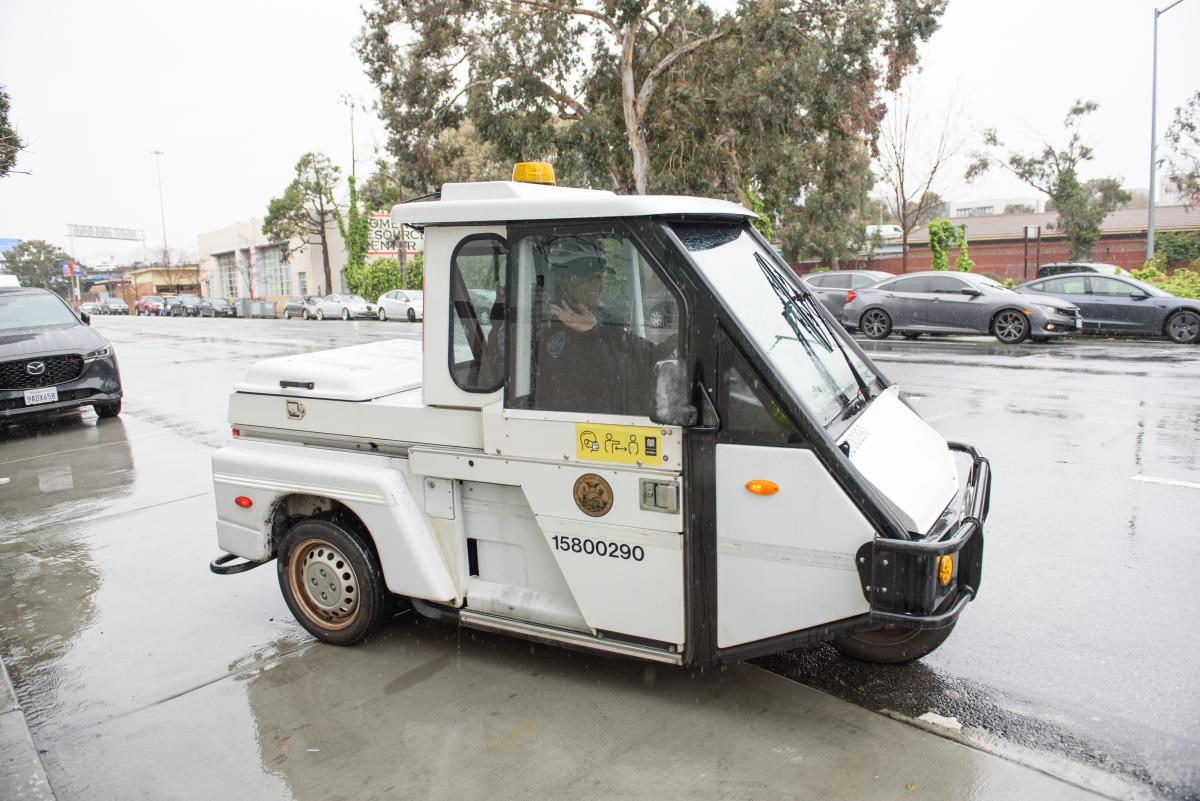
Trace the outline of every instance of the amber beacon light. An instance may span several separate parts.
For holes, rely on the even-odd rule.
[[[779,490],[779,486],[774,482],[763,479],[755,479],[748,481],[745,485],[748,491],[754,494],[762,496],[768,496],[776,494]]]
[[[512,181],[548,185],[556,185],[555,177],[552,165],[545,162],[525,162],[514,165]]]

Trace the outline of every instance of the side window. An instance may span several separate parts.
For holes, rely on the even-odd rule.
[[[805,280],[811,285],[815,287],[825,287],[830,276],[826,274],[819,274],[807,276]]]
[[[1101,277],[1093,275],[1088,277],[1091,285],[1091,294],[1113,297],[1129,297],[1136,289],[1130,285],[1117,280],[1105,277]]]
[[[856,289],[865,286],[878,282],[882,278],[879,276],[868,275],[862,274],[858,274],[851,276],[850,288]]]
[[[926,278],[928,289],[924,291],[939,293],[946,293],[957,294],[963,289],[968,287],[967,283],[957,278],[949,276],[930,276]]]
[[[679,298],[631,238],[618,227],[590,228],[534,229],[513,239],[514,268],[510,292],[511,362],[506,404],[510,408],[594,413],[646,417],[651,413],[652,367],[657,360],[676,357],[685,322]]]
[[[828,288],[841,289],[849,289],[851,285],[851,276],[834,273],[826,277],[826,282],[822,285]]]
[[[450,283],[450,316],[449,363],[451,374],[457,386],[468,392],[489,393],[498,390],[504,383],[504,283],[507,266],[507,248],[503,239],[494,235],[471,236],[459,243],[451,260]]]
[[[1072,277],[1057,278],[1041,282],[1033,287],[1036,291],[1063,294],[1086,294],[1085,278],[1080,276]]]
[[[739,351],[721,331],[719,357],[719,380],[717,406],[721,413],[722,428],[718,435],[718,441],[745,444],[776,446],[791,446],[804,444],[804,438],[773,399],[769,391]]]
[[[887,290],[898,293],[919,293],[928,292],[929,283],[927,278],[923,276],[902,278],[887,285]]]

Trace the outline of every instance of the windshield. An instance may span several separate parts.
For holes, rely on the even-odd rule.
[[[56,295],[37,293],[39,294],[24,294],[0,295],[0,330],[8,330],[54,326],[67,326],[80,324],[74,314]]]
[[[676,223],[671,226],[711,285],[776,371],[823,427],[860,409],[877,377],[871,367],[852,350],[839,326],[828,324],[818,310],[817,303],[750,233],[748,224]]]
[[[352,303],[364,304],[367,302],[361,296],[355,295],[351,295],[349,296],[345,296],[344,301]]]
[[[1153,297],[1176,297],[1169,292],[1151,284],[1136,279],[1129,278],[1125,279],[1128,283],[1133,284],[1144,291],[1149,295]]]
[[[216,306],[225,306],[230,305],[228,301],[224,299],[213,299],[209,301],[211,305]]]

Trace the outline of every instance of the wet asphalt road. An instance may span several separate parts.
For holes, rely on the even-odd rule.
[[[1000,350],[985,340],[875,343],[877,361],[945,437],[975,444],[991,461],[995,472],[982,590],[947,643],[919,664],[892,668],[859,665],[819,645],[760,662],[784,675],[872,709],[948,715],[1024,746],[1060,753],[1145,783],[1165,797],[1200,798],[1200,693],[1196,689],[1200,643],[1189,624],[1200,560],[1200,350],[1155,343],[1071,343]],[[0,526],[0,645],[52,783],[87,797],[87,777],[71,774],[71,757],[118,722],[154,721],[154,700],[216,692],[215,680],[305,649],[312,642],[286,612],[271,570],[195,582],[184,577],[183,566],[203,565],[215,554],[208,455],[226,439],[225,405],[229,388],[254,360],[395,336],[420,337],[419,324],[95,318],[118,349],[127,395],[123,417],[99,424],[90,412],[0,432]],[[230,748],[263,749],[255,721],[229,720]],[[179,637],[141,637],[147,631],[179,631]]]

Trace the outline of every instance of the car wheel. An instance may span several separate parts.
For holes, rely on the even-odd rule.
[[[952,624],[946,627],[937,629],[923,629],[895,626],[852,634],[833,640],[832,645],[845,656],[867,662],[879,664],[902,664],[916,660],[932,652],[949,637],[954,628]]]
[[[284,312],[283,313],[283,318],[288,321],[291,317],[291,311],[285,308]]]
[[[417,316],[413,308],[409,308],[407,311],[407,318],[410,323],[416,322]]]
[[[913,341],[917,340],[921,336],[920,333],[904,333],[903,336],[906,339]]]
[[[122,402],[118,400],[113,402],[93,404],[93,409],[99,418],[104,419],[117,417],[120,413],[122,408]]]
[[[344,308],[341,314],[341,319],[344,321],[350,321],[350,314],[348,309]]]
[[[381,306],[378,310],[377,317],[379,321],[383,322],[387,322],[387,314],[385,309]]]
[[[651,310],[647,317],[647,324],[653,328],[665,328],[670,322],[668,310],[661,304]]]
[[[864,312],[859,322],[859,327],[869,339],[884,339],[890,335],[892,328],[892,322],[889,315],[884,310],[875,308]]]
[[[322,309],[318,309],[316,314],[316,318],[318,321],[322,321],[325,319],[324,316],[323,311]]]
[[[1200,341],[1200,314],[1189,310],[1181,310],[1171,315],[1166,321],[1165,332],[1172,341],[1179,344],[1195,344]]]
[[[1027,316],[1017,310],[1011,309],[1006,309],[997,314],[993,321],[992,334],[1001,342],[1005,344],[1014,345],[1024,341],[1030,335],[1030,324]]]
[[[352,645],[369,637],[386,618],[391,598],[386,588],[376,556],[352,527],[330,520],[310,518],[295,525],[284,536],[278,552],[277,575],[286,602],[298,622],[318,640],[337,645]]]
[[[308,321],[306,320],[310,320],[310,314],[308,310],[304,309],[302,312],[302,319]]]

